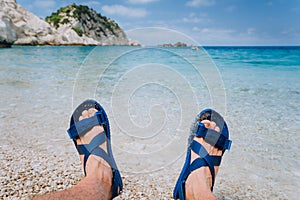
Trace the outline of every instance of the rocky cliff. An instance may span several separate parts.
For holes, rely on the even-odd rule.
[[[15,28],[11,20],[11,19],[8,18],[0,13],[0,47],[10,47],[14,42],[17,39],[16,36]]]
[[[46,18],[46,21],[58,30],[59,33],[73,32],[73,38],[74,34],[82,40],[87,44],[110,45],[128,45],[129,42],[124,32],[117,23],[110,19],[97,13],[92,9],[90,9],[86,6],[73,4],[60,9],[54,13],[50,16]]]
[[[0,3],[0,47],[10,47],[17,38],[16,31],[15,33],[16,28],[13,23],[10,17],[8,17],[4,11],[5,9],[10,8],[14,8],[15,4],[15,1],[13,0],[9,0],[5,1],[1,0]]]
[[[26,10],[21,6],[17,4],[15,0],[0,0],[0,14],[6,17],[12,24],[7,30],[14,32],[16,36],[15,38],[16,40],[14,44],[35,45],[42,44],[40,45],[51,44],[55,41],[55,36],[56,32],[48,23],[31,13]]]
[[[60,9],[44,20],[31,13],[18,4],[17,4],[15,0],[0,0],[0,46],[7,45],[8,46],[13,43],[19,45],[129,45],[128,40],[123,30],[113,21],[99,14],[85,6],[78,6],[74,4]]]

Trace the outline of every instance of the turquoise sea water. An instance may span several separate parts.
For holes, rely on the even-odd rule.
[[[186,136],[191,122],[196,114],[205,107],[213,107],[225,116],[232,134],[233,145],[230,153],[226,155],[220,175],[221,186],[218,192],[229,198],[268,199],[296,199],[296,194],[299,187],[299,152],[300,114],[299,110],[300,88],[300,47],[207,47],[198,51],[189,48],[125,47],[28,47],[14,46],[9,49],[0,49],[0,96],[0,124],[1,132],[16,134],[25,131],[28,137],[46,139],[49,132],[61,139],[66,139],[56,133],[55,127],[62,132],[66,129],[69,115],[74,107],[84,99],[95,98],[102,103],[109,113],[113,130],[117,136],[113,141],[117,159],[123,173],[131,173],[138,168],[140,171],[151,172],[169,166],[183,158],[186,142]],[[10,144],[18,145],[17,141],[11,140]],[[4,137],[0,137],[2,143],[6,143]],[[13,125],[15,132],[9,131]],[[38,124],[43,124],[43,128],[39,128]],[[28,128],[35,124],[34,128]]]

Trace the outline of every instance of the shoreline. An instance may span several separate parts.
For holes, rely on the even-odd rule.
[[[71,44],[56,44],[58,45],[46,44],[43,45],[39,44],[35,45],[27,44],[14,44],[8,45],[3,44],[4,47],[1,46],[1,44],[0,44],[0,48],[24,47],[82,47],[90,47],[88,46],[95,47],[100,47],[104,46],[113,47],[140,47],[144,46],[140,44],[138,45],[99,45]],[[197,47],[201,47],[205,49],[223,48],[227,49],[226,48],[240,49],[239,48],[243,49],[268,48],[272,49],[283,48],[300,48],[300,45],[287,45],[263,46],[265,45],[259,46],[250,46],[252,45],[246,46],[248,45],[242,46],[230,46],[232,45],[217,46],[211,45],[213,46],[207,45],[203,45],[201,46],[196,46]],[[176,47],[163,47],[166,48],[190,48],[195,46],[192,46],[189,45],[185,47],[180,46]],[[158,43],[157,45],[144,45],[147,47],[156,47],[161,48],[162,46],[161,47]]]

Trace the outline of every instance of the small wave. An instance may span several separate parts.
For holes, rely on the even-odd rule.
[[[26,80],[2,80],[1,82],[0,80],[0,85],[16,86],[17,87],[30,87],[31,85],[30,81]]]

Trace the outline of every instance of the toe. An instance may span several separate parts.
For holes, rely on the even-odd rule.
[[[210,126],[211,121],[207,120],[203,120],[200,122],[204,124],[206,128],[209,128]]]
[[[217,125],[214,130],[218,132],[221,132],[219,127]]]
[[[210,123],[210,127],[209,128],[214,130],[216,127],[216,123],[212,121]]]
[[[94,108],[90,108],[88,111],[88,116],[90,117],[94,116],[95,112],[96,112],[98,111]]]
[[[85,110],[81,113],[83,114],[81,115],[83,119],[88,118],[88,112],[89,111]]]

